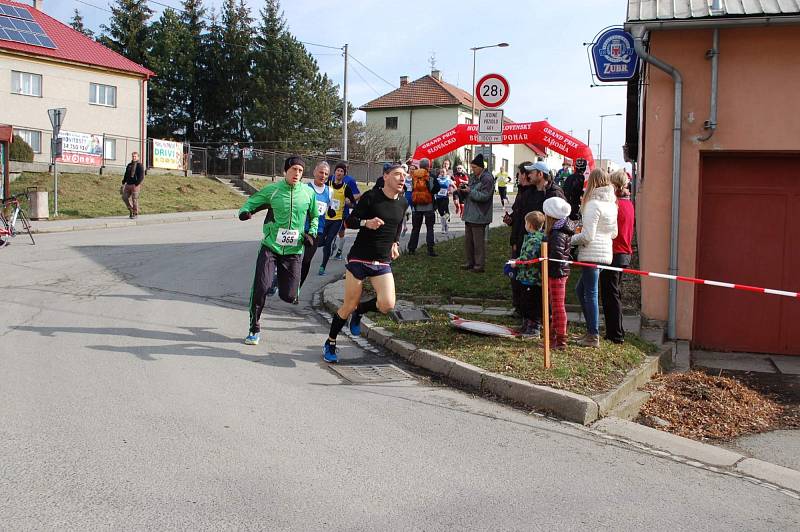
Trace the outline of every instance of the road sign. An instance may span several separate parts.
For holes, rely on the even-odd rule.
[[[503,130],[503,109],[484,109],[479,111],[479,134],[502,134]]]
[[[494,108],[502,106],[508,98],[510,89],[508,82],[502,75],[496,74],[487,74],[479,80],[475,88],[477,100],[486,107]]]
[[[55,109],[49,109],[48,114],[51,124],[53,128],[53,134],[54,138],[57,137],[63,123],[67,110],[66,108],[57,108]]]
[[[498,143],[502,142],[502,134],[490,133],[486,134],[486,133],[483,134],[479,133],[477,138],[478,142],[483,143]]]

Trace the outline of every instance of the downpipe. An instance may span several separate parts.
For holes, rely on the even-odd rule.
[[[683,83],[681,74],[676,68],[648,53],[643,45],[643,29],[634,38],[634,48],[641,59],[670,75],[674,81],[674,104],[672,182],[672,199],[670,233],[670,243],[669,274],[678,276],[678,239],[680,203],[681,155],[682,89]],[[668,325],[667,329],[668,339],[676,340],[677,280],[669,280],[668,314]]]
[[[712,48],[708,51],[707,55],[711,60],[711,85],[710,108],[710,115],[708,121],[705,122],[704,127],[708,132],[706,135],[698,137],[697,140],[703,142],[709,140],[714,134],[717,127],[718,78],[719,58],[719,29],[713,29],[712,44]]]

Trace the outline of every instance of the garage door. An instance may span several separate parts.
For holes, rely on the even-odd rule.
[[[701,158],[701,191],[697,257],[698,277],[761,287],[800,291],[800,155],[714,153]],[[708,286],[698,286],[695,299],[693,347],[721,351],[736,351],[800,355],[800,300]]]

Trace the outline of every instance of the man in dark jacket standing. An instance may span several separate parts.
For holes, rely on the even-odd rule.
[[[584,188],[585,174],[587,167],[587,161],[581,157],[575,160],[575,172],[567,178],[564,184],[564,192],[567,200],[571,207],[570,219],[577,220],[580,218],[580,210],[582,197]]]
[[[133,152],[131,162],[127,165],[122,182],[122,198],[130,213],[129,217],[132,219],[137,217],[139,213],[139,207],[138,202],[141,184],[144,178],[144,170],[142,165],[139,161],[139,156],[138,152]]]
[[[465,262],[461,269],[470,270],[476,273],[481,273],[485,272],[486,248],[486,233],[492,220],[492,216],[494,185],[494,178],[490,171],[485,168],[483,154],[478,154],[470,164],[472,173],[467,184],[463,186],[460,190],[465,193],[465,205],[463,217],[465,224]]]

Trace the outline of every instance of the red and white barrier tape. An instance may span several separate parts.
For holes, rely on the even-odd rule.
[[[765,288],[739,284],[707,280],[690,277],[643,271],[634,269],[616,267],[598,264],[575,261],[570,261],[558,259],[548,259],[549,261],[575,265],[585,267],[619,272],[678,281],[735,289],[758,293],[770,294],[800,299],[800,293],[796,292]],[[535,264],[544,260],[541,258],[523,261],[508,260],[508,264]]]

